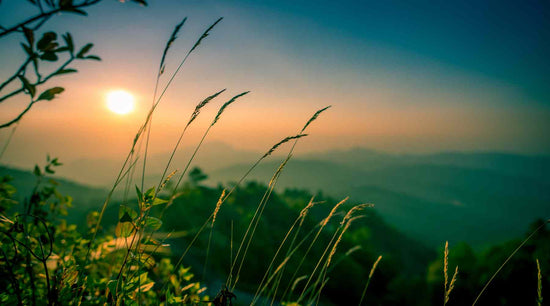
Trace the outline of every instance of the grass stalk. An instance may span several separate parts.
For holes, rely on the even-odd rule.
[[[376,261],[374,263],[371,269],[366,283],[364,288],[358,305],[361,306],[366,295],[367,289],[374,274],[374,272],[382,258],[382,255],[380,255]]]
[[[546,226],[547,223],[550,223],[550,219],[549,219],[533,231],[527,238],[523,240],[520,244],[509,256],[501,265],[497,270],[491,277],[484,286],[480,292],[477,296],[472,305],[472,306],[476,305],[482,295],[493,280],[498,274],[502,269],[519,250],[539,231]]]
[[[289,160],[291,156],[288,156],[281,164],[271,179],[269,183],[268,188],[264,194],[246,231],[244,235],[236,255],[236,260],[237,260],[241,249],[246,240],[246,246],[243,253],[238,269],[236,273],[235,281],[232,286],[229,280],[229,285],[230,291],[233,291],[236,286],[237,282],[247,254],[249,248],[262,215],[265,208],[278,179],[279,176]],[[266,154],[270,154],[280,143],[275,146]],[[228,279],[231,280],[232,274],[230,274]],[[247,237],[248,233],[251,235]],[[234,266],[236,262],[232,265]],[[252,228],[252,231],[249,230]]]
[[[538,258],[536,259],[537,269],[537,305],[540,306],[541,306],[543,301],[542,292],[542,274],[540,264]]]

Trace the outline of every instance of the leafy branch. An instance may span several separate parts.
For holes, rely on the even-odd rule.
[[[8,122],[0,124],[0,129],[8,127],[20,121],[25,114],[30,111],[33,105],[40,101],[51,101],[55,95],[65,90],[61,87],[52,87],[43,92],[39,97],[35,98],[37,86],[44,84],[52,78],[64,74],[74,73],[78,70],[67,67],[75,60],[100,60],[99,56],[87,54],[94,45],[90,43],[85,45],[76,53],[73,39],[70,33],[62,34],[65,44],[61,47],[57,41],[58,34],[51,31],[44,33],[39,40],[35,40],[35,32],[40,28],[52,17],[64,12],[88,16],[84,8],[97,4],[103,0],[85,0],[81,1],[71,0],[26,0],[38,9],[39,13],[10,27],[0,26],[0,39],[14,33],[22,33],[25,40],[21,45],[27,57],[17,70],[13,74],[0,84],[0,104],[8,99],[23,93],[31,96],[30,103],[16,116]],[[44,62],[57,62],[62,53],[68,53],[70,57],[51,73],[43,76],[40,70],[40,65]],[[20,80],[22,86],[7,93],[1,91],[17,80]],[[132,2],[147,5],[146,0],[132,0]],[[34,76],[30,77],[29,67],[31,63]]]

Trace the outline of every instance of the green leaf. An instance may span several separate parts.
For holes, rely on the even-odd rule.
[[[147,6],[148,5],[146,1],[144,0],[132,0],[132,1],[137,3],[143,6]]]
[[[137,185],[135,187],[137,196],[138,198],[139,203],[141,203],[145,200],[143,198],[143,194],[140,190]]]
[[[53,174],[55,173],[54,169],[53,171],[49,165],[45,167],[45,172],[49,174]]]
[[[21,45],[29,57],[33,57],[34,56],[34,52],[33,52],[31,47],[23,43],[21,43]]]
[[[148,189],[145,193],[145,198],[146,200],[149,199],[153,198],[155,194],[155,187],[152,187]]]
[[[67,34],[63,35],[62,36],[66,43],[66,45],[72,55],[74,52],[74,45],[72,37],[70,33],[65,33]]]
[[[152,230],[157,230],[162,226],[162,222],[160,219],[153,217],[147,217],[145,221],[145,226],[148,228]]]
[[[23,31],[25,36],[31,47],[34,45],[34,32],[30,29],[23,26]]]
[[[145,237],[143,238],[141,243],[144,245],[152,245],[156,246],[160,245],[160,243],[154,239],[153,238]]]
[[[59,52],[62,52],[69,51],[69,48],[66,46],[62,47],[61,47],[54,50],[52,51],[57,53]]]
[[[107,283],[107,287],[112,295],[115,296],[116,292],[117,281],[115,280],[111,280]]]
[[[42,174],[40,168],[39,169],[38,165],[35,165],[33,172],[35,176],[42,176]]]
[[[55,2],[54,4],[53,0],[44,0],[44,1],[49,7],[54,8],[55,6]]]
[[[23,85],[23,87],[34,99],[34,97],[36,93],[36,87],[29,82],[24,76],[18,75],[18,76],[21,81]]]
[[[54,32],[46,32],[38,42],[37,44],[37,48],[42,51],[47,51],[57,46],[56,42],[54,47],[51,46],[55,44],[53,43],[57,38],[57,34]]]
[[[44,52],[40,57],[42,60],[51,61],[53,62],[58,60],[58,56],[53,52]]]
[[[128,222],[119,222],[116,227],[115,230],[115,235],[118,237],[124,238],[129,237],[132,233],[134,229],[134,225],[132,223]]]
[[[125,212],[123,216],[120,218],[119,222],[123,223],[126,222],[132,222],[133,220],[130,216],[128,212]]]
[[[93,44],[91,43],[89,43],[83,47],[77,54],[76,57],[79,58],[84,58],[85,54],[93,47]]]
[[[53,75],[59,75],[72,73],[76,73],[77,71],[76,69],[68,68],[69,69],[64,69],[56,71]]]
[[[38,71],[39,69],[39,62],[37,57],[34,53],[31,58],[32,60],[32,61],[35,71]]]
[[[140,266],[143,266],[147,268],[148,269],[150,269],[154,267],[156,262],[152,256],[144,253],[142,253],[140,257],[139,255],[136,259],[136,263],[140,264]]]
[[[59,7],[63,9],[67,8],[68,7],[72,7],[73,5],[73,0],[59,0],[58,3],[59,3]]]
[[[54,87],[43,92],[39,97],[37,101],[40,100],[46,100],[50,101],[54,99],[56,94],[58,94],[64,91],[64,88],[60,87]]]
[[[82,10],[72,7],[70,8],[63,8],[63,11],[78,14],[83,16],[87,16],[88,14],[88,13]]]
[[[90,56],[86,56],[85,59],[87,59],[101,61],[101,58],[99,56],[93,55],[88,55]]]
[[[129,207],[124,205],[121,205],[119,208],[119,212],[118,216],[120,221],[124,216],[126,214],[128,214],[131,220],[135,219],[138,215],[136,211]]]
[[[160,205],[162,204],[169,203],[167,202],[169,201],[158,198],[155,198],[152,204],[152,206]]]

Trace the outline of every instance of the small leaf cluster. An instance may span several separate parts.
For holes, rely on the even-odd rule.
[[[121,206],[117,225],[113,236],[111,231],[101,228],[95,233],[99,212],[92,212],[87,216],[85,228],[79,228],[65,219],[68,211],[73,204],[71,197],[60,194],[57,189],[60,184],[51,178],[60,164],[59,159],[48,157],[45,166],[36,166],[33,171],[36,183],[28,199],[22,202],[15,199],[17,191],[8,177],[0,177],[0,288],[0,304],[25,304],[72,305],[79,304],[102,305],[106,303],[131,305],[144,304],[157,304],[172,305],[185,303],[196,303],[209,299],[203,293],[206,289],[194,280],[189,268],[175,267],[165,251],[159,256],[158,249],[167,250],[167,245],[146,234],[160,228],[162,224],[160,220],[147,215],[148,209],[167,202],[155,197],[155,188],[139,194],[139,213],[127,206]],[[134,249],[128,245],[135,236],[138,243]],[[91,236],[98,235],[92,243]]]
[[[27,107],[12,119],[4,123],[0,123],[0,129],[8,127],[20,121],[36,102],[53,100],[56,96],[64,91],[63,87],[56,86],[47,88],[38,95],[38,87],[49,82],[52,78],[62,75],[76,73],[76,69],[69,67],[75,60],[90,60],[101,61],[100,56],[89,54],[94,44],[88,43],[79,48],[75,45],[72,35],[68,32],[63,34],[52,31],[40,31],[44,24],[54,17],[64,13],[69,13],[87,16],[85,8],[97,4],[103,0],[27,0],[28,3],[36,8],[38,13],[19,23],[10,27],[0,27],[0,39],[12,34],[20,33],[22,37],[20,44],[26,57],[17,70],[10,76],[0,83],[0,103],[6,100],[21,94],[26,94],[30,96],[30,101]],[[133,2],[143,5],[147,5],[145,0],[133,0]]]

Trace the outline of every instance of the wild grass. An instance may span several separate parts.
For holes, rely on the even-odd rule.
[[[546,226],[547,223],[550,223],[550,219],[545,222],[544,222],[538,227],[526,238],[521,242],[518,246],[507,258],[499,267],[493,274],[476,297],[472,305],[472,306],[476,305],[479,300],[488,287],[498,274],[522,247],[537,233]]]
[[[252,165],[235,186],[227,193],[222,193],[214,211],[197,232],[175,265],[175,270],[179,267],[184,257],[210,221],[212,222],[207,247],[204,270],[205,271],[208,260],[210,245],[215,219],[223,203],[247,176],[261,161],[269,156],[282,145],[290,141],[295,141],[287,157],[269,182],[269,187],[259,205],[242,239],[234,258],[231,250],[232,263],[227,283],[227,287],[234,289],[237,282],[256,229],[264,209],[273,190],[279,175],[290,158],[297,140],[307,135],[302,132],[324,111],[330,107],[325,107],[314,114],[306,123],[298,135],[286,137],[274,145]],[[199,46],[201,42],[221,19],[221,17],[204,32],[183,59],[157,99],[156,94],[160,78],[166,68],[164,64],[168,50],[176,38],[186,19],[176,26],[164,50],[159,67],[152,106],[144,124],[137,133],[127,160],[131,160],[135,151],[135,147],[145,130],[147,130],[147,137],[145,141],[145,155],[143,160],[142,179],[142,190],[144,190],[143,182],[145,178],[147,153],[153,114],[166,90],[191,53]],[[200,113],[200,110],[216,97],[225,91],[224,89],[206,98],[197,105],[188,122],[182,131],[174,147],[160,180],[154,193],[149,191],[152,204],[156,201],[160,191],[167,183],[163,180],[187,129]],[[176,191],[199,149],[212,127],[218,122],[226,108],[248,92],[244,92],[235,96],[221,106],[215,117],[203,135],[180,175],[174,188],[169,202],[163,208],[160,214],[160,218],[177,195]],[[136,240],[138,245],[133,250],[139,254],[140,239],[144,234],[143,227],[139,233],[136,227],[136,234],[132,236],[132,240],[129,244],[126,259],[130,253]],[[147,206],[144,201],[140,200],[140,218],[148,218],[151,210],[141,208]],[[104,210],[108,203],[109,197],[101,209],[97,224],[99,225],[103,216]],[[125,259],[119,273],[119,280],[127,260]],[[232,283],[234,269],[236,269],[235,279]],[[125,169],[127,163],[125,162],[121,168]],[[138,190],[138,194],[144,191]],[[240,261],[237,268],[237,260]],[[135,162],[139,158],[135,157]],[[166,201],[162,200],[164,205]],[[174,174],[173,172],[168,179]],[[119,182],[120,178],[116,177]]]
[[[458,266],[455,267],[455,271],[451,279],[450,284],[448,279],[449,261],[448,257],[449,255],[449,249],[448,240],[445,244],[444,255],[444,300],[443,305],[445,305],[449,302],[450,294],[454,288],[455,283],[458,272]]]
[[[541,306],[543,301],[542,292],[542,274],[539,261],[537,257],[536,261],[537,269],[537,305],[540,306]]]
[[[198,48],[223,18],[218,19],[207,28],[188,51],[159,93],[160,82],[166,68],[165,64],[169,51],[186,22],[186,18],[177,24],[164,47],[156,77],[151,106],[143,123],[135,134],[132,144],[108,194],[89,229],[89,239],[83,239],[83,262],[72,268],[67,267],[64,273],[75,272],[78,278],[69,284],[78,288],[67,302],[74,304],[85,304],[95,298],[94,303],[115,305],[156,303],[177,304],[199,304],[230,305],[243,270],[247,269],[247,256],[256,241],[255,236],[279,179],[292,157],[298,142],[303,138],[308,127],[318,119],[330,106],[319,109],[307,120],[297,134],[286,136],[272,146],[256,160],[231,188],[223,189],[210,214],[194,234],[174,265],[168,260],[155,261],[155,257],[173,233],[159,233],[166,210],[173,205],[181,194],[179,188],[207,136],[231,105],[247,95],[249,91],[236,94],[223,103],[195,146],[194,150],[181,171],[175,170],[167,174],[190,126],[194,123],[203,109],[227,91],[222,89],[206,97],[197,104],[174,144],[159,181],[156,185],[146,189],[144,184],[147,173],[147,163],[153,116],[169,87],[188,59]],[[255,291],[251,304],[280,302],[311,305],[320,303],[323,290],[329,282],[332,269],[344,258],[361,249],[361,246],[354,246],[338,258],[345,235],[355,221],[363,217],[362,212],[374,204],[354,205],[344,214],[342,210],[348,201],[347,197],[335,204],[324,218],[303,234],[305,222],[314,206],[321,204],[312,198],[300,211],[279,243]],[[203,261],[202,279],[206,276],[216,221],[225,211],[223,205],[259,164],[285,145],[292,143],[291,147],[272,176],[238,242],[238,246],[234,253],[234,228],[231,220],[228,273],[223,286],[215,298],[211,299],[204,294],[205,288],[198,283],[185,283],[193,277],[188,269],[182,267],[187,254],[202,235],[205,229],[209,229]],[[124,203],[120,205],[118,223],[114,233],[118,238],[98,236],[105,213],[115,191],[125,179],[125,203],[130,197],[130,190],[136,189],[137,211]],[[50,243],[49,247],[39,239],[32,242],[39,248],[40,254],[30,248],[26,260],[26,268],[33,286],[37,282],[35,273],[30,271],[32,255],[43,267],[48,304],[54,305],[58,300],[54,293],[53,278],[47,265],[53,251],[53,237],[44,238]],[[448,303],[457,280],[458,265],[449,281],[449,253],[448,241],[445,245],[443,260],[444,290],[443,306]],[[109,270],[98,296],[92,296],[90,286],[97,286],[91,278],[103,268],[104,261],[109,261]],[[542,224],[508,258],[492,276],[474,301],[474,305],[501,269],[528,240],[546,224]],[[381,254],[372,265],[358,304],[363,304],[370,282],[382,258]],[[10,273],[12,286],[19,303],[23,304],[22,294],[15,275]],[[542,306],[542,275],[540,265],[537,258],[538,282],[538,304]],[[281,288],[287,267],[291,262],[296,264],[283,292]],[[30,210],[22,218],[35,218],[34,222],[46,228],[46,234],[51,235],[44,220],[31,215]],[[132,186],[137,166],[142,161],[140,186]],[[313,257],[317,258],[312,271],[301,271],[304,263]],[[15,251],[17,243],[27,247],[32,243],[27,235],[28,242],[22,242],[11,236]],[[322,254],[310,255],[316,245],[323,250]],[[69,257],[79,258],[77,252],[73,248]],[[122,250],[120,257],[109,256],[117,250]],[[157,300],[151,300],[148,294],[154,290]],[[106,252],[106,244],[113,245],[114,251]],[[35,288],[31,288],[32,300],[36,302]],[[149,276],[156,270],[160,270],[156,279]],[[169,182],[177,177],[175,185],[169,188]],[[344,215],[340,222],[334,222],[335,217]],[[8,223],[12,221],[2,216],[2,223]],[[331,239],[320,240],[322,233]],[[299,295],[294,293],[300,284],[301,290]],[[167,196],[162,194],[163,190],[170,189]],[[2,250],[4,259],[10,257]]]
[[[361,296],[360,300],[358,304],[359,306],[362,305],[364,299],[371,280],[378,265],[382,258],[382,255],[380,255],[374,263],[369,273],[367,281],[363,290]]]

